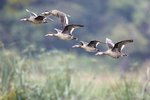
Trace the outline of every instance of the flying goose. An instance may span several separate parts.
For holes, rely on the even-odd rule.
[[[85,27],[83,25],[72,24],[65,26],[66,27],[62,30],[60,30],[56,28],[54,30],[57,32],[53,34],[53,33],[46,34],[45,36],[53,36],[63,40],[78,40],[78,38],[74,37],[72,33],[74,30],[75,29],[81,27]]]
[[[33,12],[28,10],[28,9],[25,10],[29,13],[29,17],[28,18],[24,18],[20,20],[23,21],[27,21],[32,23],[35,24],[47,23],[46,19],[47,20],[48,19],[52,21],[53,21],[53,20],[45,16],[41,15],[37,15],[37,14]]]
[[[106,39],[106,43],[108,47],[108,50],[103,52],[98,52],[94,55],[106,55],[110,56],[114,58],[119,58],[124,56],[128,56],[128,55],[122,52],[122,51],[126,44],[133,42],[133,40],[125,40],[118,42],[115,44],[112,42],[113,41],[107,38]]]
[[[63,27],[67,25],[68,25],[68,17],[70,17],[70,15],[66,14],[65,13],[58,10],[52,10],[50,11],[46,11],[42,13],[42,15],[47,16],[54,16],[60,18],[61,23]]]
[[[80,43],[76,45],[72,46],[72,48],[81,48],[88,52],[98,52],[99,50],[97,48],[98,44],[103,43],[105,43],[97,40],[93,40],[88,43],[83,41],[80,41]]]

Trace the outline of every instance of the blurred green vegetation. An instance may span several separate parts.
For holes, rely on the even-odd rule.
[[[44,11],[47,10],[57,9],[69,14],[73,17],[70,18],[70,23],[77,23],[85,25],[85,28],[76,30],[74,34],[81,40],[89,41],[93,39],[98,39],[104,41],[106,37],[110,38],[116,42],[125,39],[130,39],[130,38],[134,39],[134,46],[128,50],[132,56],[128,57],[132,59],[134,58],[139,58],[140,63],[141,62],[146,59],[149,59],[150,55],[149,51],[150,51],[149,47],[150,41],[150,30],[149,32],[150,23],[149,19],[150,15],[150,4],[149,0],[99,0],[91,1],[81,0],[83,1],[77,0],[76,1],[70,0],[49,0],[51,1],[43,0],[44,1],[36,0],[28,0],[24,1],[18,0],[3,0],[0,6],[1,10],[0,9],[1,14],[0,25],[0,40],[4,43],[6,48],[10,48],[14,47],[21,51],[30,45],[35,45],[37,48],[37,53],[39,48],[45,48],[46,50],[57,49],[69,51],[74,42],[65,42],[59,41],[61,40],[56,41],[52,38],[48,38],[44,37],[44,35],[55,28],[60,28],[59,22],[55,18],[55,22],[51,22],[46,24],[38,25],[33,25],[29,23],[20,22],[19,20],[24,17],[28,15],[25,10],[26,8],[31,10],[39,14]]]
[[[82,0],[1,0],[0,7],[1,18],[0,19],[0,100],[150,100],[150,85],[149,81],[146,77],[146,70],[150,65],[150,47],[149,49],[150,41],[150,0],[96,0],[92,1]],[[20,19],[29,15],[24,9],[29,9],[39,14],[46,10],[58,9],[70,15],[69,21],[72,23],[83,24],[85,27],[81,29],[75,30],[74,35],[80,38],[79,39],[87,42],[94,39],[105,41],[106,36],[116,42],[125,39],[133,39],[134,43],[129,45],[123,50],[129,54],[128,57],[117,59],[117,60],[106,56],[100,57],[95,57],[93,53],[86,53],[82,50],[78,49],[72,49],[71,46],[75,44],[75,41],[65,41],[57,40],[54,38],[47,38],[43,36],[56,28],[61,28],[58,20],[54,18],[55,22],[50,22],[46,24],[36,25],[24,22],[20,22]],[[99,46],[99,48],[106,51],[106,46]]]
[[[101,69],[96,73],[96,71],[92,71],[96,65],[104,66],[103,63],[94,58],[89,58],[87,63],[84,62],[88,60],[85,60],[84,55],[78,56],[75,54],[69,54],[71,53],[66,54],[55,50],[47,53],[39,54],[35,59],[30,53],[30,57],[26,56],[21,57],[21,55],[15,50],[8,50],[4,49],[0,51],[0,62],[1,60],[0,67],[0,100],[111,100],[150,100],[149,92],[150,93],[149,75],[150,73],[146,74],[146,66],[144,65],[145,69],[141,70],[141,68],[137,70],[137,72],[126,73],[125,72],[123,76],[119,73],[111,72],[105,65],[105,68]],[[81,62],[82,63],[86,64],[81,66]],[[93,66],[93,62],[97,64]],[[75,61],[79,61],[78,63]]]

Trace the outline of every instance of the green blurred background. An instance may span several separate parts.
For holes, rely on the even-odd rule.
[[[136,96],[141,94],[144,79],[145,69],[150,66],[150,0],[0,0],[0,5],[0,72],[0,100],[149,100],[150,87],[146,95],[145,96],[142,91],[142,96]],[[20,22],[20,19],[29,15],[24,9],[28,9],[38,14],[46,10],[50,10],[57,9],[71,15],[68,22],[75,24],[82,24],[86,27],[74,30],[74,34],[80,40],[89,42],[94,39],[105,41],[106,37],[111,39],[115,42],[126,39],[133,39],[135,43],[128,44],[124,51],[130,56],[116,59],[106,56],[94,56],[94,53],[87,53],[80,49],[73,49],[70,47],[78,42],[74,41],[64,41],[53,38],[50,38],[43,36],[49,32],[53,32],[55,27],[61,29],[58,18],[52,18],[56,21],[43,24],[36,25],[24,22]],[[132,79],[132,82],[124,81],[123,85],[119,83],[115,86],[109,87],[112,82],[111,79],[114,81],[118,76],[122,76],[125,72]],[[99,45],[98,48],[102,50],[102,51],[107,49],[105,45]],[[16,95],[23,99],[16,99]],[[14,99],[9,99],[12,95]],[[133,80],[136,79],[137,85]],[[92,80],[94,84],[90,85]],[[103,85],[99,84],[103,83]]]
[[[129,53],[129,57],[119,59],[122,65],[128,64],[128,67],[131,67],[130,63],[136,67],[148,61],[150,57],[150,47],[149,49],[150,41],[150,29],[149,31],[150,23],[149,19],[150,15],[150,0],[97,0],[93,1],[81,0],[40,0],[28,0],[24,1],[20,0],[1,0],[0,9],[1,16],[0,23],[0,39],[6,49],[15,48],[21,53],[28,48],[34,48],[33,53],[38,54],[41,49],[46,51],[57,50],[67,52],[74,52],[80,55],[92,56],[94,54],[88,54],[79,49],[72,49],[71,46],[77,42],[71,41],[64,41],[58,40],[51,38],[44,37],[44,35],[51,31],[55,28],[60,28],[59,22],[56,18],[54,22],[50,22],[46,24],[35,25],[28,23],[20,22],[20,19],[28,15],[25,9],[31,10],[38,14],[46,10],[58,9],[72,16],[69,19],[70,23],[82,24],[86,26],[82,29],[76,30],[74,33],[79,39],[87,42],[91,40],[96,39],[103,41],[105,41],[106,36],[111,39],[115,42],[125,39],[134,39],[134,43],[129,45],[124,51]],[[98,46],[103,50],[107,48]],[[97,57],[97,59],[101,59],[101,57]],[[113,60],[111,58],[110,62]]]

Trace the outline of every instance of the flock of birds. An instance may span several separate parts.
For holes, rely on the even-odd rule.
[[[68,17],[70,17],[71,16],[67,14],[58,10],[45,11],[39,15],[27,9],[25,10],[29,13],[29,17],[27,17],[20,20],[22,21],[26,21],[35,24],[47,23],[48,21],[46,20],[55,21],[49,17],[52,16],[54,16],[60,19],[60,20],[63,30],[62,30],[55,28],[53,29],[57,32],[55,33],[49,33],[44,36],[47,36],[54,37],[58,38],[62,40],[77,40],[79,39],[72,34],[74,30],[74,29],[82,27],[84,27],[84,25],[74,24],[69,24]],[[110,39],[106,38],[106,42],[99,41],[97,40],[93,40],[88,43],[83,41],[81,41],[77,44],[71,47],[76,48],[81,48],[88,52],[96,52],[95,56],[96,55],[106,55],[110,56],[114,58],[118,58],[123,57],[128,55],[122,52],[122,51],[126,44],[133,42],[133,40],[132,39],[120,41],[116,43],[112,43],[114,42]],[[108,48],[109,49],[105,51],[101,51],[96,47],[100,44],[106,44]]]

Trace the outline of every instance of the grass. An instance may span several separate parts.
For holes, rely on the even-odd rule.
[[[115,73],[110,71],[108,66],[98,59],[92,57],[87,59],[87,56],[77,56],[77,54],[60,52],[61,51],[44,52],[35,57],[33,57],[31,53],[30,56],[22,56],[18,54],[16,50],[8,50],[4,49],[0,51],[0,62],[1,60],[0,67],[0,100],[150,100],[150,87],[149,78],[144,79],[143,77],[147,75],[148,78],[150,74],[145,74],[145,71],[142,71],[138,76],[137,73],[128,73],[123,76],[125,77],[120,77],[119,73]],[[96,67],[94,70],[94,65]],[[101,67],[105,66],[106,68]]]

